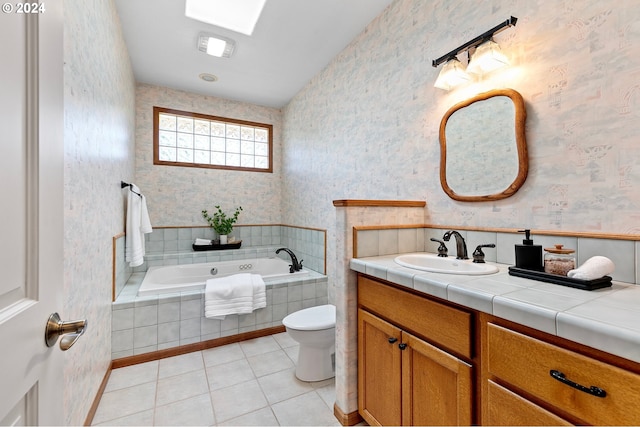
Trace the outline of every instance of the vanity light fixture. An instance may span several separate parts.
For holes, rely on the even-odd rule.
[[[227,58],[231,57],[235,50],[235,41],[231,39],[218,35],[201,32],[198,37],[197,48],[201,51],[213,56]]]
[[[455,57],[447,61],[440,73],[434,85],[434,87],[445,90],[449,90],[454,87],[469,81],[471,78],[464,68],[463,64]]]
[[[469,65],[466,71],[477,74],[487,73],[508,64],[508,60],[500,50],[499,46],[493,39],[494,35],[509,27],[516,25],[517,18],[512,16],[510,18],[491,29],[437,59],[432,61],[432,66],[436,68],[442,63],[446,63],[439,75],[434,86],[441,89],[449,90],[457,84],[470,80],[470,77],[466,73],[463,66],[457,58],[459,54],[466,52],[470,60]],[[458,78],[448,77],[452,71]],[[467,75],[466,79],[462,78],[462,71]],[[474,47],[474,52],[473,57],[469,52]]]
[[[499,45],[491,39],[477,47],[467,67],[466,71],[475,74],[481,74],[488,73],[503,67],[509,65],[509,60],[502,52]]]

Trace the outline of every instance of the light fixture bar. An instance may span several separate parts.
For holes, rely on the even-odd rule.
[[[432,66],[437,68],[441,64],[463,52],[473,47],[477,47],[484,42],[490,39],[495,35],[508,27],[515,26],[517,21],[516,17],[511,16],[510,18],[491,29],[444,55],[437,59],[432,61]]]

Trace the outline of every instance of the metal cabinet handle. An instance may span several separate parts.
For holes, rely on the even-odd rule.
[[[405,343],[401,343],[397,346],[401,349],[399,350],[405,350],[407,348],[407,344]]]
[[[388,342],[391,344],[395,343],[395,341],[396,343],[398,339],[394,337],[390,337],[389,339],[388,337]]]
[[[52,313],[48,319],[45,331],[45,342],[48,347],[52,347],[57,341],[59,336],[63,336],[60,342],[60,348],[64,351],[68,350],[87,329],[87,320],[80,320],[64,322],[61,320],[58,313]]]
[[[605,390],[598,387],[593,386],[587,387],[574,382],[566,378],[565,374],[559,371],[555,370],[550,370],[550,375],[555,379],[569,386],[589,394],[593,395],[597,397],[604,398],[607,394]]]

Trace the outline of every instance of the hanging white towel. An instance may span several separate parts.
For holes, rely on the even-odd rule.
[[[145,248],[145,239],[144,234],[151,233],[153,230],[149,219],[145,196],[141,192],[139,188],[132,183],[128,193],[126,226],[125,255],[126,262],[129,262],[131,267],[135,267],[140,265],[144,262]]]
[[[568,271],[567,277],[584,280],[592,280],[600,278],[611,273],[615,270],[615,265],[609,258],[602,256],[593,256],[585,261],[579,268]]]
[[[248,314],[259,308],[266,307],[266,289],[265,284],[261,276],[257,274],[242,273],[235,275],[207,280],[205,291],[205,317],[214,319],[223,320],[226,315],[235,314]]]

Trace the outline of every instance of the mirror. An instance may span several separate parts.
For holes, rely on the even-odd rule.
[[[490,201],[506,198],[514,194],[524,184],[528,171],[528,160],[525,133],[526,112],[522,96],[517,91],[510,89],[501,89],[482,93],[455,105],[446,112],[440,124],[440,145],[441,149],[440,178],[443,190],[453,199],[461,201]]]

